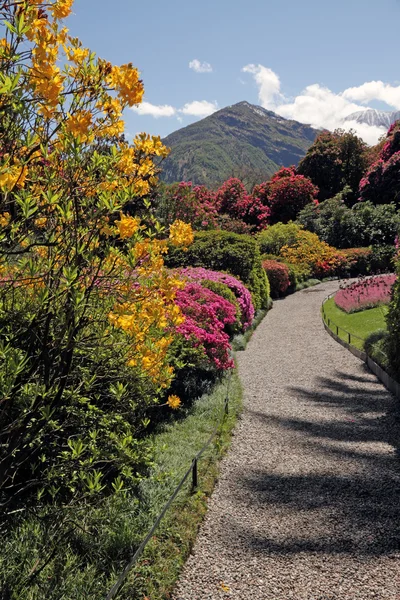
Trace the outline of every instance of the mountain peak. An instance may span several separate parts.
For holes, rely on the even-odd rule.
[[[231,176],[243,176],[245,171],[251,173],[261,181],[267,179],[282,166],[288,166],[299,163],[318,133],[315,129],[295,121],[285,119],[279,115],[260,106],[254,105],[245,100],[216,111],[210,116],[172,133],[162,141],[172,149],[169,157],[164,161],[162,177],[166,182],[189,180],[197,184],[218,185]]]

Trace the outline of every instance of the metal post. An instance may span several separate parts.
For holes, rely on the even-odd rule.
[[[330,318],[328,318],[328,327],[330,327]]]
[[[351,335],[352,334],[348,333],[348,344],[351,344]]]
[[[336,324],[336,335],[339,336],[339,328]]]
[[[192,473],[192,493],[195,492],[198,486],[198,464],[197,457],[193,460]]]

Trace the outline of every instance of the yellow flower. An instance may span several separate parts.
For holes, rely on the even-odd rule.
[[[166,404],[172,409],[177,409],[181,405],[181,401],[179,397],[175,395],[170,395],[168,398],[167,402]]]
[[[129,64],[125,64],[119,67],[116,66],[112,67],[111,73],[108,77],[108,82],[116,91],[119,97],[123,103],[132,106],[141,102],[144,91],[143,85],[139,78],[138,70],[130,63]]]
[[[34,223],[36,227],[41,228],[45,227],[47,221],[46,217],[42,217],[35,219]]]
[[[174,246],[187,246],[191,244],[194,240],[194,236],[193,231],[191,225],[184,222],[180,220],[176,220],[170,227],[170,231],[169,238],[171,242]]]
[[[86,142],[89,138],[88,133],[92,120],[92,114],[88,111],[77,111],[74,115],[68,114],[68,119],[66,122],[66,127],[67,131],[76,137],[79,137],[82,142]]]
[[[54,19],[62,19],[70,15],[72,11],[72,5],[74,0],[57,0],[53,6],[51,10]]]
[[[139,229],[140,223],[140,219],[137,217],[126,216],[121,213],[121,217],[119,221],[116,221],[116,225],[118,229],[120,237],[123,239],[132,237]]]
[[[7,212],[0,214],[0,226],[2,227],[6,227],[10,221],[11,217],[9,213]]]
[[[9,191],[14,188],[14,186],[20,187],[24,187],[28,171],[27,166],[21,167],[17,165],[14,165],[5,169],[0,175],[0,188],[5,191]]]

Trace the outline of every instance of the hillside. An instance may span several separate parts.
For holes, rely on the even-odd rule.
[[[231,176],[252,177],[258,180],[266,179],[282,166],[287,166],[298,163],[314,140],[318,131],[311,127],[292,120],[287,120],[272,112],[246,102],[242,102],[215,112],[210,116],[177,131],[164,138],[163,142],[171,148],[171,154],[163,163],[162,179],[169,183],[183,180],[187,180],[212,186],[218,185]]]

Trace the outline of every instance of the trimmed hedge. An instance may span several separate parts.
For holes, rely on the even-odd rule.
[[[286,294],[291,283],[289,275],[289,270],[286,264],[273,260],[264,260],[262,265],[267,274],[268,279],[270,283],[271,295],[272,298],[278,298]]]
[[[193,242],[186,251],[179,248],[171,247],[165,259],[165,263],[171,268],[186,267],[203,267],[218,271],[226,271],[239,278],[251,292],[254,306],[257,310],[267,308],[270,291],[268,279],[261,263],[261,259],[258,245],[255,239],[247,235],[218,230],[197,232]]]

